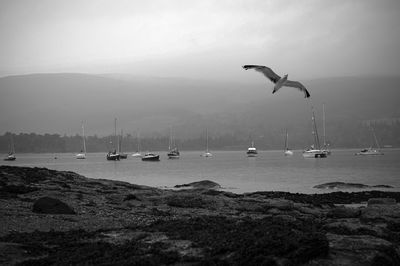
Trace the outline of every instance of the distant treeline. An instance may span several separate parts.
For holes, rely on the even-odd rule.
[[[353,124],[342,124],[338,125],[334,128],[329,128],[329,135],[327,142],[334,148],[359,148],[371,146],[375,146],[375,142],[371,128],[373,128],[378,141],[381,147],[387,146],[396,147],[400,147],[400,121],[395,121],[391,123],[381,123],[367,124],[363,123]],[[53,134],[46,134],[42,135],[33,133],[24,133],[16,134],[8,132],[0,137],[0,153],[7,153],[13,144],[15,149],[16,153],[49,153],[78,152],[82,150],[83,144],[82,137],[78,135],[72,136]],[[259,137],[251,139],[242,135],[236,135],[235,133],[209,137],[209,145],[211,150],[235,150],[246,149],[250,144],[253,139],[258,149],[283,149],[283,141],[282,134],[271,131],[263,134],[258,134]],[[86,137],[87,152],[106,152],[113,149],[117,145],[114,136],[110,136],[100,137],[96,135]],[[155,137],[140,137],[140,151],[159,151],[168,149],[169,140],[169,136],[159,136]],[[187,139],[184,140],[180,139],[175,140],[176,146],[182,150],[203,150],[205,147],[205,136],[198,136],[197,138]],[[135,136],[128,134],[122,138],[122,150],[128,152],[137,151],[138,140]],[[304,140],[305,136],[299,137],[293,136],[290,141],[291,148],[296,149],[302,149],[311,144],[309,140]],[[321,132],[320,137],[322,143]]]

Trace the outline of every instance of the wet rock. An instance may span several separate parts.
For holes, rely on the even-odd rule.
[[[37,213],[52,214],[76,214],[76,212],[69,206],[65,203],[57,199],[49,197],[42,197],[35,201],[33,205],[32,211]]]
[[[394,205],[396,204],[396,200],[392,198],[372,198],[368,200],[368,206],[377,205]]]
[[[196,188],[213,189],[217,189],[222,187],[217,183],[209,180],[201,180],[203,181],[194,182],[186,184],[178,185],[173,186],[176,188]]]

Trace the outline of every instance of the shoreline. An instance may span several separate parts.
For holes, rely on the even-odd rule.
[[[400,197],[400,192],[373,191],[355,192],[338,192],[311,194],[266,191],[238,194],[214,189],[216,185],[201,181],[194,187],[171,190],[131,184],[126,182],[102,179],[91,179],[72,172],[26,167],[0,166],[0,260],[0,264],[27,264],[31,263],[60,264],[106,264],[117,265],[132,263],[147,265],[169,264],[174,265],[219,264],[238,265],[242,264],[301,265],[369,265],[380,262],[389,265],[400,264]],[[351,205],[360,203],[364,206]]]

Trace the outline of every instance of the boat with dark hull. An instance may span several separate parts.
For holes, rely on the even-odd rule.
[[[120,159],[127,159],[128,155],[129,154],[124,153],[122,150],[122,145],[123,135],[123,131],[121,128],[121,135],[119,139],[118,140],[118,145],[119,149],[118,149],[119,151]]]
[[[7,161],[15,161],[16,160],[16,156],[12,153],[10,153],[2,160]]]
[[[122,158],[120,158],[120,154],[119,154],[115,151],[111,152],[111,151],[106,155],[106,159],[112,161],[118,161]]]
[[[119,142],[117,137],[116,128],[116,124],[117,120],[115,117],[114,122],[114,133],[115,147],[113,151],[109,151],[106,156],[106,159],[112,161],[118,161],[122,158],[120,158],[119,147]],[[111,139],[110,142],[111,143],[112,143]]]
[[[147,153],[141,158],[143,162],[144,161],[160,161],[160,156],[156,154],[152,153]]]

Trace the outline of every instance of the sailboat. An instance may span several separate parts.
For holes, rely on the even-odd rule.
[[[326,135],[325,118],[325,104],[323,104],[323,149],[322,149],[324,153],[328,154],[326,155],[331,155],[331,151],[328,148],[329,145],[326,142]]]
[[[127,154],[123,153],[122,150],[122,145],[123,135],[123,131],[121,128],[121,133],[120,138],[117,139],[119,140],[118,143],[120,159],[127,159]]]
[[[170,130],[169,147],[168,149],[169,151],[167,155],[169,159],[179,159],[180,157],[180,153],[177,147],[176,146],[175,141],[173,137],[172,131],[172,127]]]
[[[132,154],[133,157],[137,157],[141,158],[142,156],[142,154],[140,152],[140,141],[139,132],[137,132],[137,148],[136,152]]]
[[[285,144],[284,155],[287,156],[291,156],[293,155],[293,151],[291,151],[288,147],[288,132],[286,129],[285,140]]]
[[[205,157],[211,157],[213,156],[211,152],[210,153],[209,148],[208,133],[208,128],[206,131],[206,151],[200,156]]]
[[[252,147],[249,147],[246,153],[248,157],[256,157],[258,153],[257,150],[254,145],[254,141],[252,141],[251,146]]]
[[[373,135],[376,147],[378,148],[376,149],[371,147],[364,149],[359,152],[358,152],[354,155],[383,155],[385,154],[379,151],[380,147],[377,140],[373,127],[370,124],[371,131]]]
[[[322,149],[321,151],[318,133],[316,124],[315,119],[315,115],[313,107],[312,108],[312,119],[313,131],[312,131],[314,139],[314,144],[308,149],[303,151],[303,154],[302,154],[304,158],[325,158],[328,156],[327,155]]]
[[[84,123],[82,120],[82,133],[83,149],[79,152],[81,153],[76,154],[76,159],[86,159],[86,151],[85,134],[84,127]]]
[[[16,160],[15,151],[14,143],[13,138],[11,133],[10,135],[10,139],[9,152],[7,156],[2,160],[7,161],[14,161]]]
[[[120,160],[120,155],[118,151],[117,152],[118,146],[117,144],[117,148],[116,146],[113,151],[109,151],[106,156],[107,161],[108,160],[112,160],[115,161]],[[116,127],[116,123],[117,119],[115,117],[114,122],[114,138],[116,145],[118,141],[117,140]],[[110,143],[112,143],[111,140]]]

